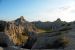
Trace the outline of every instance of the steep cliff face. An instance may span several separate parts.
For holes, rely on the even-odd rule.
[[[0,24],[1,22],[0,28],[0,32],[5,32],[3,33],[7,36],[1,35],[5,37],[8,36],[8,39],[11,41],[7,44],[11,46],[14,45],[21,46],[26,44],[28,41],[29,37],[33,38],[34,35],[31,34],[35,34],[31,32],[36,32],[33,30],[35,30],[32,24],[26,21],[22,15],[21,17],[13,21],[6,22],[2,22],[1,20]],[[1,29],[1,27],[2,27],[2,28]],[[4,38],[3,37],[3,39],[4,39]]]
[[[18,19],[14,21],[8,22],[6,28],[5,29],[5,33],[7,33],[7,34],[12,42],[14,42],[12,43],[16,45],[20,45],[25,42],[26,42],[26,41],[28,38],[27,34],[29,33],[25,30],[24,31],[25,27],[24,28],[25,24],[24,22],[25,22],[23,18],[24,17],[21,17],[19,18]],[[26,35],[23,35],[24,34]]]

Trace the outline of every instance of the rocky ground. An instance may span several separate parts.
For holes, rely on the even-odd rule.
[[[59,19],[58,18],[55,22],[51,23],[53,22],[46,22],[48,23],[44,22],[46,23],[38,22],[38,24],[34,22],[29,22],[24,19],[22,15],[21,17],[13,21],[7,21],[9,22],[4,21],[0,21],[0,50],[29,50],[29,49],[33,50],[48,49],[58,50],[63,49],[61,50],[75,49],[75,26],[74,22],[66,23],[68,22],[63,22]],[[41,31],[39,32],[38,30],[43,30],[43,32]],[[44,23],[44,27],[43,25]],[[37,27],[38,25],[38,29]]]

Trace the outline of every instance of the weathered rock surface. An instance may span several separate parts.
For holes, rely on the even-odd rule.
[[[23,20],[22,22],[23,19],[20,19],[23,17],[20,18],[15,21],[7,22],[6,29],[5,27],[5,32],[8,36],[9,38],[13,43],[13,45],[20,45],[25,42],[26,42],[28,38],[27,34],[28,34],[25,29],[25,31],[24,30],[25,28],[24,27],[25,24]],[[19,24],[18,22],[19,20]],[[23,35],[24,34],[26,35]]]
[[[35,27],[32,26],[32,24],[26,21],[22,15],[21,17],[13,21],[4,22],[4,21],[2,21],[0,22],[1,24],[0,24],[0,32],[1,34],[0,35],[2,38],[0,38],[1,39],[2,39],[1,42],[4,42],[4,39],[6,44],[8,44],[9,46],[13,46],[16,45],[16,46],[22,46],[25,45],[28,42],[28,39],[30,42],[31,40],[29,40],[31,38],[31,39],[36,39],[36,37],[35,37],[36,34],[34,33],[35,32]],[[3,32],[2,34],[1,32]],[[35,34],[33,35],[33,34]],[[7,35],[5,36],[5,35]],[[6,37],[6,36],[8,36]],[[8,40],[8,39],[10,39]],[[2,27],[2,28],[1,27]],[[3,36],[3,37],[2,36]],[[8,38],[7,38],[8,37]],[[35,38],[34,37],[35,37]],[[8,41],[8,42],[7,42]],[[7,43],[6,42],[7,42]]]
[[[55,32],[53,33],[45,33],[45,35],[41,35],[41,37],[38,37],[38,38],[36,42],[33,46],[32,49],[43,49],[41,48],[46,49],[51,49],[56,48],[54,49],[58,48],[62,48],[61,47],[63,48],[62,44],[60,45],[57,41],[58,45],[53,43],[55,43],[55,41],[56,41],[63,38],[63,34],[62,36],[61,33]],[[55,47],[55,45],[56,45],[56,46]]]
[[[74,28],[75,24],[73,23],[69,23],[63,22],[59,19],[58,19],[54,22],[50,22],[52,23],[48,22],[41,23],[43,22],[38,22],[39,24],[37,25],[43,29],[48,28],[46,29],[51,29],[49,30],[46,31],[50,31],[52,29],[53,30],[55,31],[49,32],[45,32],[44,34],[44,31],[41,35],[41,33],[37,34],[36,33],[37,30],[34,24],[34,23],[26,21],[22,15],[21,17],[15,20],[6,22],[7,21],[0,21],[0,46],[1,48],[0,49],[3,50],[19,50],[34,49],[60,49],[58,50],[63,49],[69,49],[67,48],[73,49],[71,48],[75,49],[74,46],[75,48],[75,36],[74,38],[75,26]],[[69,41],[67,39],[66,38],[72,39]],[[69,43],[67,46],[66,44],[69,42]],[[38,24],[36,23],[35,23],[36,25]],[[16,46],[18,47],[15,47]]]

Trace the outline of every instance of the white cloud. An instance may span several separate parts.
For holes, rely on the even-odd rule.
[[[75,1],[73,0],[69,0],[71,1],[67,3],[60,7],[48,10],[41,12],[40,13],[38,19],[44,21],[53,21],[57,19],[57,18],[61,18],[61,20],[71,22],[69,21],[74,21],[75,19]]]

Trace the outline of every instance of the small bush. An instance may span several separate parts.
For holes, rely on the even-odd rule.
[[[54,41],[53,44],[46,44],[46,48],[49,49],[56,49],[60,48],[64,49],[67,45],[69,42],[67,38],[65,36],[64,38],[60,38]]]
[[[55,47],[53,48],[65,48],[69,42],[67,38],[65,37],[58,39],[54,42],[53,46]]]

